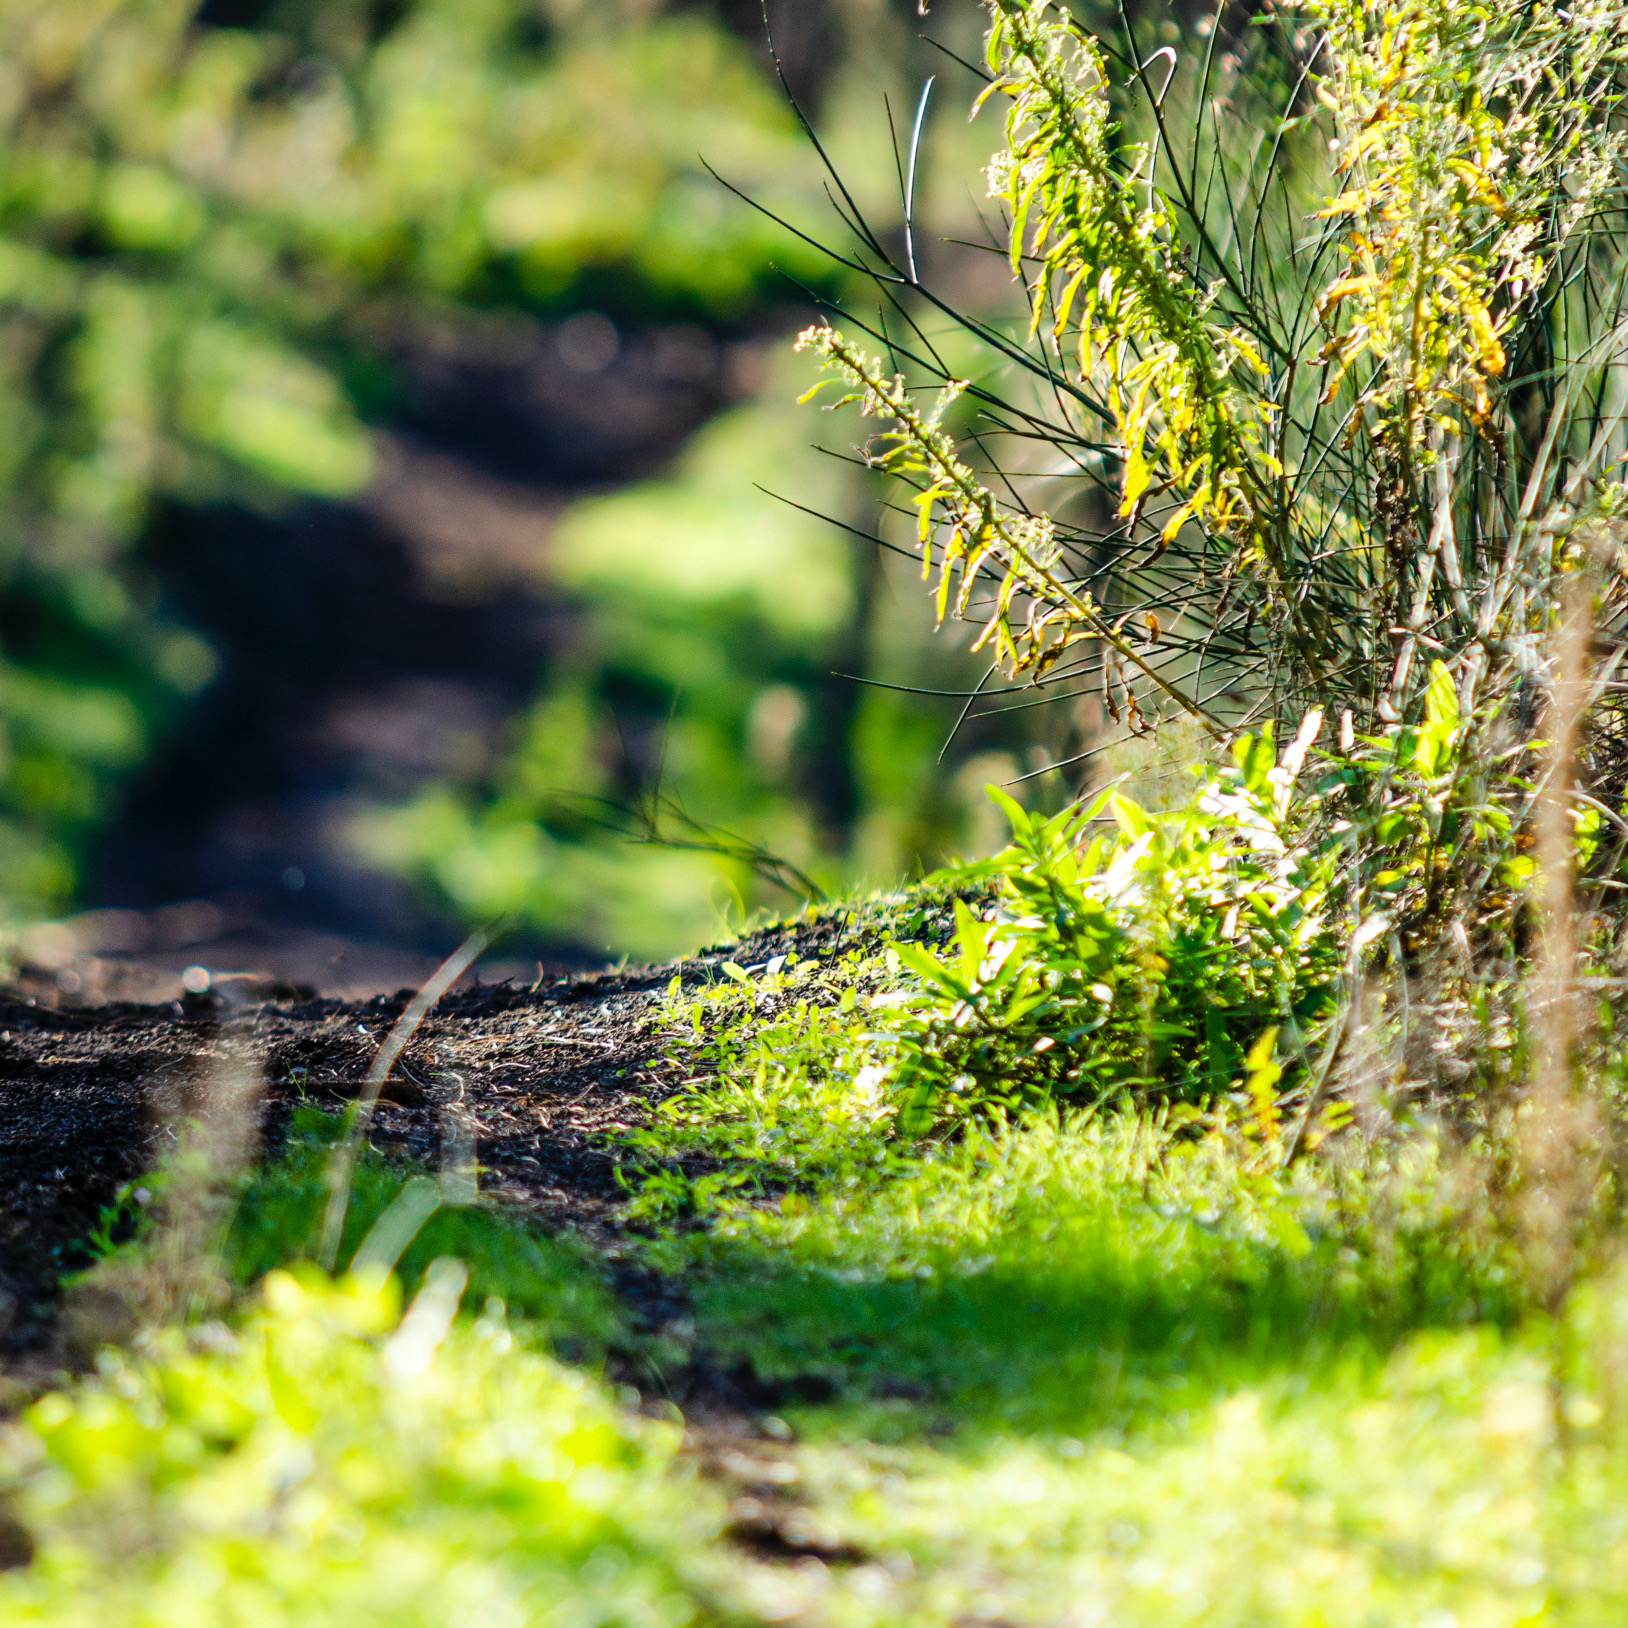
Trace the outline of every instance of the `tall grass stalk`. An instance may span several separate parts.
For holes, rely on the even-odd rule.
[[[1565,584],[1554,644],[1552,687],[1544,725],[1550,742],[1534,822],[1540,881],[1537,962],[1531,985],[1533,1048],[1531,1074],[1517,1118],[1520,1167],[1516,1212],[1530,1275],[1539,1301],[1557,1316],[1566,1302],[1588,1242],[1588,1226],[1597,1210],[1607,1123],[1591,1071],[1578,1067],[1586,1017],[1580,986],[1579,901],[1574,879],[1576,798],[1579,749],[1591,695],[1590,650],[1595,572],[1578,569]]]
[[[329,1195],[317,1260],[325,1270],[332,1271],[336,1266],[350,1195],[354,1167],[384,1083],[428,1012],[488,947],[494,934],[489,929],[477,929],[444,961],[409,1002],[376,1053],[342,1140],[330,1162]]]

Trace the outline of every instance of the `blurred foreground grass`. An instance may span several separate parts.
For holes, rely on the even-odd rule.
[[[348,1278],[336,1286],[312,1271],[266,1277],[255,1309],[236,1331],[157,1338],[137,1353],[104,1359],[97,1377],[73,1396],[51,1395],[35,1406],[13,1451],[26,1467],[20,1511],[42,1539],[35,1563],[0,1594],[8,1621],[121,1622],[607,1622],[673,1625],[696,1619],[695,1584],[678,1564],[689,1544],[710,1534],[708,1501],[681,1497],[664,1476],[678,1432],[629,1418],[594,1380],[514,1342],[499,1314],[454,1323],[464,1271],[449,1261],[431,1273],[399,1324],[396,1280]]]

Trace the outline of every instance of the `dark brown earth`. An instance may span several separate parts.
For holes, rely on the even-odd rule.
[[[225,979],[206,992],[159,1004],[52,1005],[50,994],[0,993],[0,1358],[18,1359],[50,1339],[62,1277],[90,1263],[86,1240],[119,1190],[163,1157],[228,1065],[258,1077],[262,1144],[274,1152],[298,1103],[337,1107],[357,1095],[375,1053],[413,994],[411,988],[361,1001],[316,998],[309,990],[252,979]],[[718,979],[725,959],[753,968],[780,953],[829,954],[853,936],[846,917],[833,915],[757,935],[669,966],[613,971],[537,984],[478,984],[447,995],[420,1025],[385,1085],[369,1136],[376,1147],[435,1164],[449,1114],[474,1130],[483,1191],[548,1225],[611,1234],[621,1190],[604,1134],[639,1122],[663,1093],[660,1038],[646,1020],[675,973],[687,988]],[[631,1272],[619,1288],[650,1321],[679,1310],[671,1287]]]

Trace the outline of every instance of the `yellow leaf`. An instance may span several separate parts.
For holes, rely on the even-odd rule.
[[[1327,286],[1317,301],[1318,315],[1323,315],[1343,300],[1354,295],[1369,293],[1379,285],[1379,278],[1372,274],[1338,278]]]
[[[1136,508],[1139,500],[1147,490],[1152,480],[1152,470],[1138,445],[1129,449],[1125,470],[1122,500],[1118,512],[1120,519],[1130,515]]]
[[[1166,524],[1161,533],[1161,547],[1166,546],[1173,541],[1181,528],[1193,514],[1195,506],[1194,501],[1190,500],[1181,506]]]
[[[1500,375],[1504,369],[1506,357],[1487,309],[1474,297],[1466,294],[1461,304],[1475,345],[1477,363],[1485,373],[1495,376]]]
[[[1387,138],[1388,132],[1385,123],[1380,122],[1360,132],[1348,150],[1344,161],[1347,166],[1355,164],[1368,152],[1382,145]]]
[[[1369,199],[1371,189],[1364,187],[1343,192],[1334,198],[1322,209],[1316,212],[1315,218],[1329,218],[1343,214],[1360,212],[1366,205]]]

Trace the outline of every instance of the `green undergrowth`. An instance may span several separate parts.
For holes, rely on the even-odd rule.
[[[299,1109],[277,1154],[200,1209],[186,1152],[124,1193],[102,1221],[103,1259],[85,1281],[131,1292],[168,1269],[176,1227],[199,1212],[213,1217],[212,1269],[200,1275],[191,1314],[103,1351],[87,1378],[38,1399],[0,1439],[0,1530],[31,1562],[0,1575],[0,1620],[57,1624],[559,1623],[662,1628],[735,1619],[720,1601],[722,1501],[674,1459],[681,1432],[645,1416],[603,1376],[607,1349],[633,1343],[600,1261],[582,1244],[475,1201],[455,1177],[436,1178],[368,1151],[355,1168],[336,1278],[314,1266],[343,1117]]]
[[[1286,1094],[1302,1083],[1334,1011],[1333,987],[1341,966],[1335,888],[1352,826],[1322,817],[1324,803],[1344,793],[1350,766],[1333,764],[1292,810],[1291,796],[1309,745],[1299,738],[1278,754],[1270,727],[1237,743],[1228,762],[1200,774],[1185,802],[1148,810],[1112,787],[1087,805],[1044,818],[990,788],[1012,827],[1012,844],[988,861],[943,872],[890,905],[897,931],[834,957],[774,957],[753,976],[735,962],[723,965],[730,980],[687,994],[676,976],[651,1026],[665,1046],[670,1092],[649,1124],[621,1138],[626,1151],[649,1162],[633,1203],[648,1218],[701,1212],[723,1195],[850,1177],[859,1168],[884,1170],[898,1151],[998,1116],[1056,1104],[1087,1106],[1117,1101],[1199,1104],[1234,1095],[1274,1121]],[[1338,1112],[1302,1129],[1301,1140],[1335,1129]]]
[[[845,1563],[741,1570],[743,1595],[769,1619],[845,1625],[1007,1623],[1302,1625],[1605,1623],[1621,1620],[1628,1541],[1627,1369],[1628,1279],[1608,1247],[1556,1321],[1538,1311],[1519,1243],[1488,1216],[1476,1149],[1457,1150],[1420,1128],[1378,1149],[1337,1141],[1285,1172],[1281,1148],[1246,1117],[1126,1108],[1037,1113],[910,1148],[768,1198],[739,1190],[712,1194],[705,1226],[660,1232],[646,1257],[689,1285],[694,1349],[721,1363],[748,1362],[780,1396],[804,1531]]]
[[[909,1149],[767,1199],[738,1190],[712,1194],[707,1225],[656,1237],[647,1257],[689,1285],[695,1349],[722,1363],[746,1362],[781,1393],[806,1529],[848,1564],[745,1570],[740,1587],[768,1618],[844,1625],[1006,1623],[1301,1625],[1604,1623],[1621,1620],[1628,1541],[1628,1415],[1623,1414],[1628,1282],[1609,1249],[1555,1322],[1536,1309],[1519,1244],[1487,1216],[1475,1150],[1454,1151],[1421,1129],[1381,1150],[1334,1145],[1285,1173],[1281,1149],[1245,1118],[1128,1108],[1033,1115]]]
[[[1561,1309],[1507,1192],[1494,1202],[1502,1147],[1495,1134],[1398,1110],[1381,1136],[1358,1134],[1340,1097],[1319,1099],[1313,1083],[1329,1042],[1330,994],[1351,945],[1429,918],[1436,879],[1437,751],[1455,728],[1444,701],[1417,735],[1310,762],[1302,740],[1279,757],[1267,735],[1247,742],[1181,806],[1149,811],[1117,795],[1048,821],[1009,806],[1014,846],[927,899],[900,899],[893,943],[862,953],[726,969],[729,981],[686,994],[676,983],[651,1017],[673,1088],[643,1126],[617,1136],[646,1260],[687,1285],[693,1350],[780,1388],[808,1529],[849,1564],[747,1572],[741,1587],[769,1619],[845,1624],[927,1623],[1457,1625],[1620,1621],[1628,1480],[1619,1344],[1628,1324],[1628,1284],[1607,1231]],[[1352,821],[1352,786],[1378,774],[1389,784],[1373,831]],[[1470,1048],[1462,1055],[1478,1081],[1517,1065]]]
[[[1487,1202],[1498,1159],[1487,1133],[1403,1115],[1377,1136],[1313,1101],[1307,1084],[1332,967],[1327,849],[1281,817],[1293,765],[1248,742],[1187,806],[1149,812],[1121,798],[1048,820],[1011,808],[1015,846],[995,860],[845,909],[846,928],[758,962],[744,948],[699,989],[676,978],[648,1016],[662,1086],[643,1123],[610,1135],[628,1193],[619,1255],[682,1290],[684,1315],[640,1331],[591,1246],[476,1200],[467,1169],[430,1174],[367,1152],[358,1167],[335,1279],[313,1267],[340,1118],[300,1109],[273,1158],[220,1193],[210,1235],[226,1296],[102,1356],[93,1374],[34,1403],[4,1438],[0,1536],[33,1561],[0,1575],[0,1621],[651,1625],[788,1621],[820,1628],[994,1624],[1489,1628],[1620,1621],[1628,1600],[1628,1269],[1607,1233],[1566,1296],[1552,1296],[1509,1204]],[[650,1402],[716,1372],[750,1373],[775,1413],[731,1482],[699,1476]],[[103,1221],[104,1283],[158,1269],[188,1173],[184,1159],[124,1197]],[[646,1402],[607,1381],[610,1354],[635,1360]],[[778,1533],[784,1554],[731,1541],[731,1526]]]
[[[864,1550],[871,1562],[824,1577],[795,1574],[762,1591],[776,1614],[804,1609],[823,1622],[943,1624],[972,1621],[1123,1624],[1334,1625],[1600,1623],[1620,1620],[1624,1464],[1615,1442],[1592,1442],[1561,1458],[1551,1413],[1550,1369],[1542,1349],[1484,1328],[1413,1335],[1382,1364],[1363,1359],[1247,1377],[1190,1398],[1178,1412],[1140,1428],[1021,1430],[1008,1427],[884,1438],[846,1411],[790,1410],[791,1427],[808,1433],[801,1459],[804,1495],[819,1510],[828,1542]]]
[[[857,1400],[898,1391],[932,1397],[953,1416],[1088,1429],[1119,1427],[1182,1407],[1246,1378],[1382,1357],[1411,1329],[1479,1323],[1509,1327],[1522,1309],[1519,1265],[1495,1232],[1467,1226],[1433,1146],[1423,1139],[1382,1166],[1302,1168],[1292,1178],[1257,1166],[1252,1142],[1221,1127],[1204,1131],[1126,1109],[1063,1120],[1054,1114],[968,1134],[954,1145],[900,1160],[888,1176],[721,1208],[705,1231],[672,1235],[651,1246],[652,1258],[691,1277],[700,1340],[779,1378],[817,1374]]]
[[[1620,1620],[1628,1540],[1628,1277],[1605,1258],[1555,1323],[1534,1310],[1517,1244],[1476,1214],[1474,1158],[1419,1130],[1377,1150],[1337,1137],[1285,1171],[1282,1142],[1247,1111],[1125,1105],[1013,1115],[839,1159],[838,1142],[866,1143],[861,1120],[829,1120],[825,1164],[801,1182],[715,1189],[679,1228],[644,1210],[639,1258],[684,1283],[690,1316],[667,1336],[666,1359],[749,1365],[782,1395],[770,1424],[775,1482],[805,1556],[793,1565],[757,1557],[727,1539],[729,1487],[695,1475],[670,1424],[653,1423],[600,1376],[597,1356],[620,1317],[586,1246],[542,1237],[494,1208],[442,1204],[403,1249],[398,1277],[367,1268],[334,1281],[309,1265],[334,1122],[300,1118],[277,1159],[241,1187],[221,1258],[241,1290],[233,1308],[104,1354],[88,1378],[42,1398],[5,1433],[3,1528],[27,1535],[34,1559],[0,1575],[0,1620],[49,1624],[667,1624],[788,1621],[824,1625],[1019,1623],[1298,1625],[1602,1623]],[[360,1167],[345,1253],[368,1248],[425,1176],[371,1157]],[[840,1015],[845,990],[887,992],[900,973],[837,958],[804,987]],[[763,1123],[782,1092],[799,1127],[794,1076],[760,1090]],[[718,1003],[760,998],[759,977],[706,997]],[[869,1022],[857,992],[844,1021]]]

